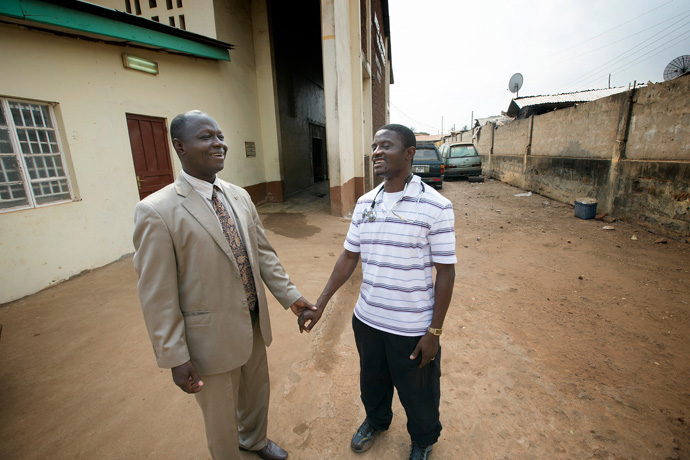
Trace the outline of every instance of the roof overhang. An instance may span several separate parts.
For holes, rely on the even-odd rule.
[[[130,45],[217,60],[230,61],[229,50],[234,48],[232,44],[226,43],[201,35],[171,27],[151,20],[79,0],[0,0],[0,21],[102,41],[118,45]]]

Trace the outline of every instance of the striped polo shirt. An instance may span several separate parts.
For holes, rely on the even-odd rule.
[[[434,288],[433,269],[434,263],[453,264],[457,262],[455,250],[454,214],[451,202],[431,187],[423,185],[418,176],[413,176],[400,200],[387,210],[383,201],[383,191],[375,197],[382,185],[365,194],[358,200],[344,245],[344,249],[361,254],[363,281],[354,313],[359,320],[374,328],[397,335],[408,336],[423,336],[431,321],[434,307]],[[375,219],[368,213],[374,200]]]

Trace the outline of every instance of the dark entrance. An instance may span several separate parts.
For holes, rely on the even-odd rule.
[[[311,147],[312,165],[312,174],[314,183],[323,181],[328,179],[328,173],[327,158],[325,146],[325,127],[313,124],[310,124]]]
[[[325,144],[325,107],[322,56],[321,17],[319,0],[305,0],[299,3],[299,8],[295,8],[295,3],[276,0],[268,1],[275,61],[275,73],[277,93],[280,133],[280,161],[285,193],[289,195],[310,187],[316,182],[326,180],[328,176]]]

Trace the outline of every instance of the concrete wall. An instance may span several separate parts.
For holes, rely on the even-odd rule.
[[[253,67],[252,29],[249,9],[241,7],[248,2],[236,2],[239,8],[225,24],[231,34],[219,38],[236,44],[238,49],[230,63],[105,44],[23,29],[10,25],[0,25],[1,58],[0,74],[1,96],[54,103],[64,150],[68,153],[71,165],[70,178],[78,189],[80,200],[41,208],[0,213],[0,304],[21,297],[88,269],[99,267],[132,252],[133,208],[139,199],[125,114],[132,113],[172,119],[178,113],[195,108],[202,109],[215,117],[224,131],[229,148],[226,168],[219,176],[244,187],[265,181],[260,126],[257,108],[257,79]],[[160,75],[156,76],[123,68],[121,54],[125,52],[159,62]],[[244,141],[257,141],[257,158],[245,158]],[[171,146],[174,175],[178,174],[180,165]]]
[[[617,131],[618,118],[623,99],[627,96],[625,92],[617,95],[584,104],[578,105],[566,110],[558,110],[534,117],[530,155],[582,158],[610,158]]]
[[[690,77],[686,76],[671,81],[651,85],[588,103],[513,122],[499,127],[489,124],[483,127],[475,142],[482,157],[484,174],[571,205],[576,198],[591,197],[598,200],[598,212],[606,212],[614,216],[636,222],[659,233],[677,237],[690,237],[690,114],[687,107],[690,100]]]
[[[524,155],[528,142],[529,131],[531,123],[531,119],[517,120],[508,124],[495,127],[494,132],[494,154],[499,155]]]
[[[690,84],[690,77],[685,76],[662,84],[651,85],[636,92],[625,157],[634,160],[690,161]]]
[[[359,151],[362,141],[355,133],[361,133],[361,126],[355,128],[354,124],[356,117],[361,117],[361,113],[355,113],[355,97],[361,100],[361,94],[353,94],[352,88],[362,80],[360,35],[359,12],[359,5],[345,0],[321,0],[321,31],[322,37],[324,89],[326,116],[328,121],[326,142],[328,155],[329,183],[331,202],[331,213],[338,215],[344,215],[353,208],[357,198],[355,184],[358,177],[361,182],[364,176],[361,159],[356,159],[357,154],[363,159],[363,152]],[[356,169],[359,162],[360,168]]]

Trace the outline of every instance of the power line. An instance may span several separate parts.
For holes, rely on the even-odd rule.
[[[615,41],[609,43],[600,47],[569,58],[555,64],[559,65],[603,49],[630,38],[641,34],[662,24],[673,20],[678,17],[672,17],[644,29],[633,34],[627,36]],[[679,20],[669,26],[670,27],[683,20],[690,16],[690,10],[683,12],[684,16]]]
[[[394,104],[391,101],[391,106],[394,108],[401,114],[408,119],[412,121],[416,124],[418,125],[422,125],[424,127],[440,132],[441,130],[437,127],[432,126],[417,120],[407,114]]]
[[[664,32],[673,26],[686,19],[688,17],[683,17],[663,30],[658,32],[601,65],[563,84],[563,88],[569,88],[580,84],[582,81],[587,80],[595,73],[609,66],[615,65],[625,60],[630,58],[636,54],[674,33],[686,26],[690,24],[690,21],[685,23],[662,36],[644,45],[647,42],[652,38]],[[678,38],[677,36],[670,39],[665,43],[663,45]],[[686,31],[679,36],[684,35],[689,32]]]
[[[623,64],[623,66],[615,69],[610,72],[611,73],[626,70],[638,64],[647,60],[656,55],[655,51],[656,51],[665,46],[667,46],[662,50],[666,50],[688,38],[689,37],[683,38],[683,35],[686,35],[690,33],[690,30],[671,40],[666,42],[642,55],[637,57],[636,59],[631,62]],[[586,82],[587,83],[592,82],[592,78]],[[595,79],[600,78],[600,76],[596,76]],[[654,54],[654,56],[648,56],[652,54]]]
[[[559,51],[547,57],[546,59],[557,55],[570,50],[606,34],[625,25],[642,17],[675,1],[676,0],[671,0],[650,10],[637,16],[614,27],[598,34],[585,40],[581,42]]]

